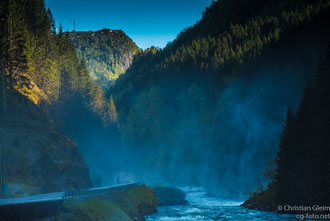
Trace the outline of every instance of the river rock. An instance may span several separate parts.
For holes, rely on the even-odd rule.
[[[169,187],[153,187],[154,192],[155,192],[159,202],[158,206],[169,206],[180,205],[184,205],[188,204],[187,200],[184,198],[186,198],[186,194],[181,190],[177,188]]]

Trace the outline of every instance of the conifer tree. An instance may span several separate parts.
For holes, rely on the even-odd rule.
[[[14,0],[9,0],[6,6],[7,8],[5,16],[6,27],[4,29],[4,41],[3,48],[4,64],[6,72],[9,74],[11,81],[11,86],[15,80],[17,80],[20,74],[27,69],[26,62],[26,56],[27,52],[26,50],[26,46],[28,39],[28,33],[26,28],[26,24],[24,16],[24,5],[22,1]]]
[[[298,203],[308,205],[327,203],[330,196],[330,189],[328,184],[330,181],[329,175],[330,165],[328,158],[330,151],[330,103],[329,99],[330,93],[330,74],[329,57],[327,54],[325,63],[322,58],[318,68],[316,77],[314,82],[309,82],[306,87],[296,115],[293,114],[291,109],[288,110],[287,117],[281,138],[279,151],[276,160],[277,167],[274,182],[275,194],[277,198],[276,201],[280,204],[296,204]]]
[[[275,175],[275,179],[274,181],[276,184],[276,192],[279,197],[279,202],[284,202],[288,201],[288,200],[295,188],[292,184],[294,179],[294,175],[292,170],[290,169],[292,157],[295,157],[295,152],[294,150],[296,135],[294,132],[296,127],[295,126],[295,117],[291,108],[289,106],[287,113],[286,120],[283,127],[281,139],[280,140],[279,151],[275,160],[277,167]]]

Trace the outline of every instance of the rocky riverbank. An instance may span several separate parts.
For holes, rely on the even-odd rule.
[[[117,193],[105,199],[88,199],[82,202],[70,201],[65,202],[59,210],[60,211],[56,217],[56,220],[70,221],[93,220],[122,221],[145,221],[145,216],[156,213],[157,211],[156,206],[168,206],[185,205],[189,203],[186,200],[186,194],[180,189],[168,187],[156,187],[150,188],[144,185],[140,185]]]
[[[240,206],[242,206],[249,209],[256,209],[262,211],[276,211],[276,205],[274,205],[273,201],[271,201],[265,200],[265,195],[267,194],[266,192],[262,192],[261,194],[255,195],[251,197],[247,200]]]
[[[109,198],[103,199],[88,199],[82,202],[72,201],[68,201],[64,203],[60,211],[55,220],[64,221],[73,221],[92,220],[121,221],[145,221],[144,216],[157,212],[156,207],[158,201],[154,192],[152,189],[144,185],[140,185],[120,192],[110,196]]]

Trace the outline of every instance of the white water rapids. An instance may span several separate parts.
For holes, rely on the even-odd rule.
[[[158,207],[158,212],[145,218],[148,221],[211,221],[215,220],[238,221],[242,220],[259,221],[267,221],[298,220],[293,216],[285,215],[281,215],[276,213],[270,212],[263,212],[255,210],[250,210],[240,206],[244,202],[222,200],[216,198],[208,197],[204,188],[200,187],[187,187],[181,188],[187,195],[186,199],[189,203],[189,205],[178,206]]]

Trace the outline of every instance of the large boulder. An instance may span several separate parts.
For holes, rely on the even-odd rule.
[[[154,190],[159,201],[159,206],[169,206],[180,205],[184,205],[188,204],[187,200],[184,198],[186,198],[186,194],[181,190],[177,188],[167,187],[153,187],[153,191]]]

